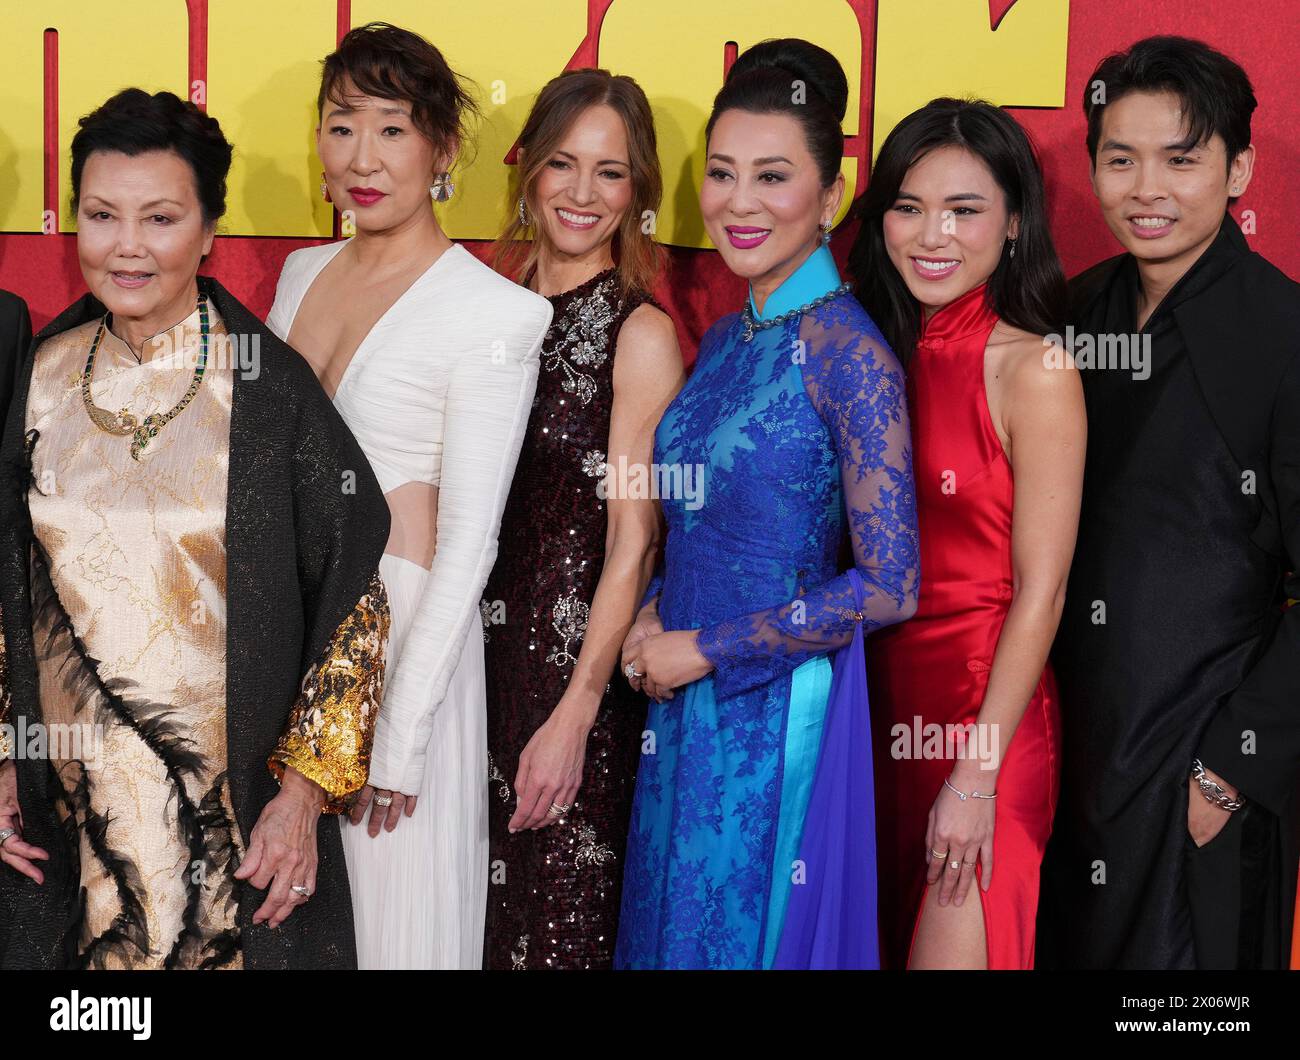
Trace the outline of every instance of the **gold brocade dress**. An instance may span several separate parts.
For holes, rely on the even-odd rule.
[[[43,552],[51,587],[71,628],[42,599],[33,576],[34,627],[40,697],[51,758],[67,798],[60,817],[78,832],[82,910],[77,951],[82,965],[113,968],[240,967],[234,873],[243,852],[226,779],[226,507],[233,369],[219,342],[226,329],[210,306],[211,336],[206,374],[191,404],[152,438],[137,460],[131,456],[131,436],[115,436],[94,425],[83,402],[80,379],[99,322],[88,323],[48,339],[36,353],[26,418],[29,445],[37,431],[29,500],[38,555]],[[124,342],[106,330],[93,369],[94,404],[111,412],[127,408],[139,418],[172,409],[191,385],[200,332],[198,309],[186,321],[145,341],[150,355],[140,363]],[[97,671],[103,689],[86,677]]]
[[[149,339],[140,358],[110,333],[104,336],[93,369],[91,418],[80,381],[103,307],[84,297],[43,332],[24,372],[3,453],[5,479],[23,482],[22,497],[0,490],[0,580],[6,612],[0,646],[0,753],[7,791],[14,783],[31,835],[51,853],[42,889],[0,869],[0,960],[6,967],[179,968],[355,966],[350,899],[337,829],[318,828],[316,885],[280,932],[250,923],[267,890],[233,877],[250,844],[258,845],[276,784],[288,767],[324,791],[322,813],[340,814],[366,782],[382,690],[391,613],[377,566],[388,531],[387,507],[359,448],[298,355],[280,344],[210,277],[196,280],[210,323],[209,359],[203,383],[192,391],[202,312]],[[171,411],[189,390],[194,399],[132,456],[132,438],[108,430],[121,409],[139,418]],[[23,831],[15,806],[6,803],[0,819]],[[277,878],[279,883],[312,884],[312,878]]]

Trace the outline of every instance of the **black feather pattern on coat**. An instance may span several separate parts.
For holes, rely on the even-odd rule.
[[[175,707],[139,699],[127,700],[122,693],[135,686],[126,680],[104,681],[99,672],[99,661],[91,656],[61,603],[50,572],[49,559],[38,541],[33,538],[31,576],[33,628],[47,630],[45,643],[37,646],[39,657],[55,662],[65,692],[79,711],[87,704],[94,703],[94,724],[98,729],[120,724],[135,733],[162,763],[171,786],[168,803],[175,802],[178,838],[189,847],[190,865],[206,862],[207,848],[199,822],[199,810],[186,789],[185,778],[201,776],[206,760],[174,722]],[[151,948],[138,897],[131,903],[129,879],[134,878],[134,894],[143,894],[134,865],[107,845],[108,820],[91,810],[84,773],[79,784],[85,801],[80,805],[93,851],[116,881],[123,908],[119,916],[131,931],[117,923],[96,939],[83,956],[85,962],[101,968],[109,950],[116,948],[129,964],[123,945],[129,942],[147,954]],[[182,930],[166,958],[165,967],[172,968],[186,939],[201,935],[197,919],[202,890],[191,873],[185,873],[187,896]]]
[[[390,517],[382,492],[359,446],[305,361],[215,281],[202,275],[197,279],[233,337],[246,337],[259,353],[255,372],[235,371],[231,416],[226,531],[227,565],[227,770],[236,837],[247,847],[253,827],[278,787],[266,763],[283,733],[305,672],[366,593],[387,541]],[[57,813],[63,788],[47,760],[19,759],[16,763],[25,839],[48,850],[44,886],[12,872],[0,872],[0,969],[68,967],[68,943],[77,926],[79,878],[76,848]],[[25,415],[35,354],[43,340],[102,316],[106,307],[86,294],[36,336],[19,376],[0,447],[0,604],[8,656],[13,722],[31,725],[42,721],[34,642],[31,575],[32,522],[26,501],[31,482]],[[350,895],[339,828],[324,820],[317,831],[318,860],[316,893],[276,930],[251,921],[265,894],[246,883],[236,887],[238,939],[217,937],[207,943],[205,964],[227,963],[237,947],[247,968],[348,968],[357,965]],[[111,710],[124,712],[179,777],[192,750],[179,746],[164,714],[129,700],[129,688],[100,684]],[[203,809],[185,801],[177,804],[196,860],[210,856],[202,836]],[[345,474],[356,485],[350,493],[338,487]]]

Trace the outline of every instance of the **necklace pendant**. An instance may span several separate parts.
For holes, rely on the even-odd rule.
[[[105,432],[118,436],[132,436],[129,452],[132,458],[138,461],[142,452],[170,420],[186,408],[196,394],[203,381],[207,361],[210,332],[207,297],[201,293],[198,302],[200,321],[200,352],[190,386],[182,400],[164,415],[156,413],[146,416],[142,422],[126,408],[114,413],[95,405],[90,393],[96,356],[106,330],[105,320],[101,319],[81,377],[81,389],[83,404],[92,422]]]
[[[147,417],[142,425],[135,429],[130,449],[130,455],[134,460],[139,461],[141,452],[148,446],[152,438],[156,437],[161,427],[161,417],[156,414],[152,414]]]

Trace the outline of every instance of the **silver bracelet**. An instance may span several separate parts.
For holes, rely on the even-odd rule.
[[[1191,776],[1198,783],[1202,796],[1212,804],[1230,813],[1242,808],[1244,801],[1239,797],[1234,799],[1222,787],[1207,776],[1202,762],[1198,759],[1194,759]]]
[[[969,798],[984,799],[996,799],[996,793],[990,794],[982,794],[977,791],[972,791],[969,795],[959,790],[951,784],[949,779],[945,777],[944,784],[957,795],[961,801],[965,801]]]

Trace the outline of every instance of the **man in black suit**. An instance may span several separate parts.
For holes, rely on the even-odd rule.
[[[26,304],[19,296],[0,289],[0,425],[2,425],[10,405],[16,379],[23,360],[27,354],[32,337],[30,318]]]
[[[1297,874],[1296,791],[1300,770],[1300,606],[1285,610],[1285,597],[1300,597],[1294,572],[1300,562],[1300,287],[1252,250],[1226,207],[1248,188],[1255,159],[1249,123],[1257,101],[1240,66],[1201,42],[1160,36],[1101,62],[1084,95],[1094,185],[1106,222],[1128,252],[1082,274],[1071,284],[1074,353],[1084,381],[1089,419],[1089,446],[1079,538],[1055,655],[1063,700],[1063,783],[1055,831],[1045,862],[1039,945],[1040,965],[1097,968],[1285,968]]]

